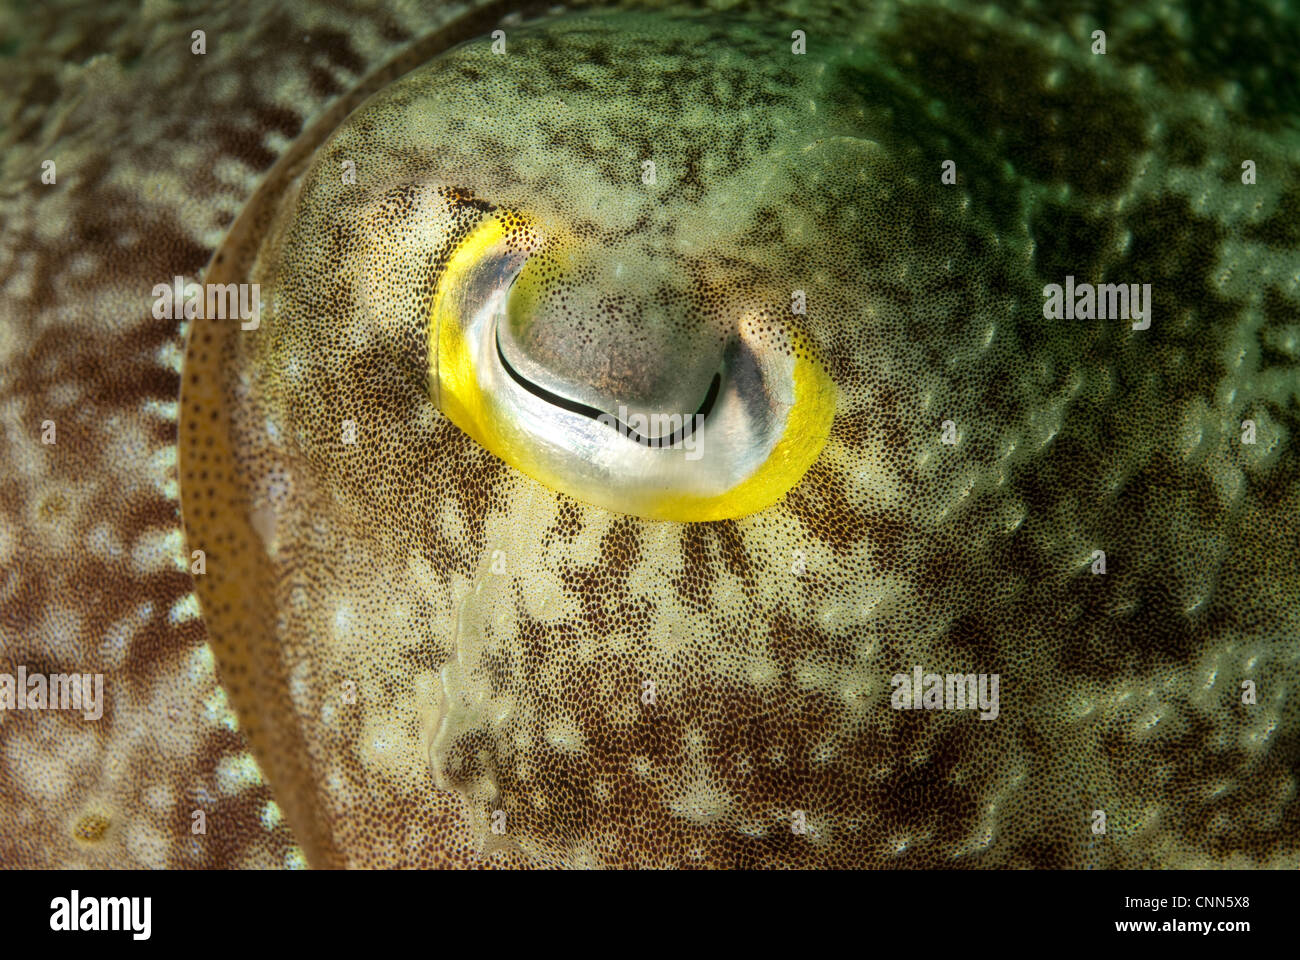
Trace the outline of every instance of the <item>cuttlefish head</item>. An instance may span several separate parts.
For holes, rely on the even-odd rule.
[[[902,523],[912,498],[955,495],[949,466],[926,462],[943,418],[904,397],[943,389],[915,327],[952,325],[953,363],[996,365],[989,324],[957,327],[956,309],[993,307],[987,289],[958,280],[964,262],[978,280],[971,243],[958,198],[919,189],[884,144],[898,133],[847,87],[841,63],[804,63],[746,22],[586,17],[511,32],[504,56],[485,41],[460,46],[388,87],[349,117],[277,195],[244,279],[259,284],[262,311],[255,331],[226,325],[221,346],[192,337],[189,370],[227,363],[204,399],[192,390],[196,432],[181,442],[190,540],[212,557],[200,592],[234,701],[244,704],[271,780],[315,798],[285,810],[314,860],[350,845],[341,777],[417,794],[426,777],[461,797],[478,832],[545,862],[677,862],[730,857],[746,837],[775,860],[821,859],[838,847],[830,824],[847,772],[871,761],[889,736],[888,668],[863,670],[884,651],[895,609],[914,593],[896,545],[892,564],[865,535],[869,523]],[[789,832],[792,810],[814,810],[816,841]],[[937,263],[952,292],[927,297],[937,275],[916,266]],[[668,839],[642,849],[639,829]]]
[[[1086,582],[1092,550],[1122,527],[1153,535],[1182,502],[1155,494],[1139,520],[1112,493],[1159,455],[1164,389],[1115,391],[1143,379],[1149,358],[1127,325],[1098,325],[1077,336],[1044,326],[1032,222],[1015,211],[1043,193],[1030,179],[1075,175],[1046,161],[1022,176],[996,161],[997,143],[955,132],[941,110],[862,52],[841,24],[808,24],[837,43],[806,58],[764,20],[663,15],[566,17],[458,46],[388,86],[269,177],[214,259],[207,281],[256,283],[261,309],[254,323],[197,320],[188,347],[180,417],[182,495],[189,545],[208,556],[196,586],[222,679],[285,815],[313,864],[450,862],[493,848],[508,862],[553,864],[910,865],[1041,862],[1035,837],[1050,825],[1053,864],[1132,862],[1127,852],[1096,853],[1072,805],[1127,804],[1093,738],[1062,703],[1123,703],[1123,672],[1190,643],[1199,580],[1188,574],[1156,597],[1138,568]],[[909,714],[890,695],[920,664],[935,674],[1001,679],[979,713]],[[1107,667],[1077,671],[1067,635],[1086,605],[1108,626]],[[1122,424],[1122,448],[1076,470],[1107,424]],[[1079,180],[1098,195],[1122,185],[1130,160],[1116,152],[1113,183]],[[1168,617],[1127,619],[1128,610],[1169,604]],[[940,180],[946,154],[957,155],[962,181]],[[1051,802],[1020,786],[1032,768]],[[1153,622],[1174,641],[1148,642]]]

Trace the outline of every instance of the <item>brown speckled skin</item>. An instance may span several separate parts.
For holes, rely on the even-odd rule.
[[[0,670],[104,672],[109,704],[98,723],[58,712],[0,714],[0,864],[22,866],[212,866],[544,864],[979,866],[1296,865],[1300,834],[1296,779],[1300,610],[1300,459],[1297,455],[1300,199],[1294,83],[1280,78],[1295,29],[1234,17],[1213,26],[1266,65],[1265,79],[1216,55],[1202,24],[1110,22],[1107,58],[1087,54],[1096,16],[1060,21],[1029,6],[767,16],[782,44],[792,22],[817,38],[862,32],[863,56],[839,59],[817,91],[818,106],[875,146],[833,155],[873,171],[867,186],[840,170],[819,187],[809,161],[770,200],[725,225],[735,283],[825,263],[809,287],[871,308],[807,321],[841,398],[826,454],[786,499],[760,516],[706,525],[654,524],[587,507],[519,475],[462,435],[398,374],[412,330],[397,322],[392,356],[354,352],[342,330],[285,320],[182,369],[185,330],[149,315],[153,284],[200,274],[242,211],[250,256],[271,221],[301,222],[313,175],[287,161],[356,102],[361,81],[459,12],[327,4],[286,12],[198,13],[166,6],[5,13],[3,165],[0,258]],[[714,79],[704,41],[689,47],[677,81],[653,87],[636,53],[584,64],[665,124],[646,144],[680,161],[674,208],[652,210],[651,225],[681,221],[736,169],[733,104],[710,104],[714,136],[673,140],[671,119]],[[1142,336],[1113,321],[1053,327],[1041,318],[1041,286],[1065,275],[1154,285],[1154,326]],[[1002,674],[1000,719],[889,710],[889,677],[912,666]],[[551,146],[560,178],[462,163],[463,186],[490,200],[568,209],[566,186],[612,175],[588,146],[559,135]],[[278,538],[291,562],[256,557],[258,493],[272,455],[255,442],[247,410],[306,429],[286,456],[294,498]],[[186,518],[209,554],[212,638],[196,606],[178,505],[216,504],[199,475],[239,464],[252,512]],[[301,238],[346,259],[374,206],[307,206],[340,231]],[[572,80],[560,40],[525,45],[548,69],[516,74],[533,100]],[[198,377],[218,368],[269,371],[248,405],[211,402],[235,381]],[[377,439],[343,454],[326,446],[348,401]],[[306,394],[278,389],[275,371],[294,353],[315,365]],[[764,33],[764,19],[719,22],[713,42],[733,47]],[[177,469],[177,413],[221,425],[188,427],[197,454]],[[496,809],[510,825],[485,862],[474,858]],[[950,193],[934,185],[946,157],[961,171]],[[938,444],[940,420],[959,424],[957,447]],[[1091,550],[1107,550],[1107,575],[1088,574]],[[267,287],[299,277],[262,262]],[[1244,418],[1260,425],[1255,448],[1238,442]],[[362,629],[334,629],[346,599]],[[1241,159],[1258,162],[1259,184],[1241,185]],[[1105,838],[1087,829],[1097,808],[1109,812]],[[653,710],[639,699],[647,676],[659,682]],[[1258,685],[1258,704],[1239,704],[1242,680]],[[794,241],[802,215],[815,223],[815,240]],[[209,52],[190,54],[190,31],[202,28]],[[57,444],[40,444],[41,421],[57,422]],[[789,830],[793,810],[806,810],[809,834]],[[44,159],[57,162],[58,184],[40,183]]]
[[[258,4],[213,10],[170,5],[96,4],[62,12],[43,5],[3,13],[8,55],[0,59],[5,91],[0,288],[3,437],[3,594],[0,598],[0,662],[3,670],[103,672],[108,704],[97,724],[57,712],[9,714],[0,719],[0,863],[21,866],[279,866],[302,861],[288,827],[261,823],[270,793],[255,775],[245,790],[222,791],[216,769],[248,753],[246,738],[219,721],[223,702],[198,616],[171,623],[168,612],[193,591],[187,556],[180,542],[175,447],[183,332],[177,321],[152,319],[152,286],[176,275],[196,278],[266,171],[299,134],[373,71],[461,11],[356,3],[280,9]],[[77,824],[99,814],[109,823],[93,843],[77,838]],[[57,422],[57,444],[40,445],[41,422]],[[41,162],[55,160],[57,183],[41,184]],[[194,29],[206,31],[207,54],[191,53]],[[207,834],[193,834],[191,813],[206,810]]]

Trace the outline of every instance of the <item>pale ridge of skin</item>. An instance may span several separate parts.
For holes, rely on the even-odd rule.
[[[146,9],[153,31],[76,28],[124,48],[149,35],[140,63],[158,67],[160,80],[100,59],[59,77],[56,104],[24,116],[20,101],[6,115],[6,148],[5,241],[0,250],[0,331],[7,472],[0,532],[0,670],[20,663],[107,673],[110,707],[97,729],[55,714],[0,717],[0,862],[15,865],[298,865],[302,860],[221,700],[177,539],[174,403],[183,330],[145,318],[149,288],[179,272],[194,276],[290,133],[330,101],[306,81],[319,63],[252,56],[259,36],[272,46],[285,23],[210,20],[208,60],[189,61],[187,16]],[[987,862],[1031,863],[1035,836],[1070,834],[1081,764],[1088,800],[1118,809],[1115,845],[1088,855],[1079,836],[1062,861],[1119,865],[1245,863],[1294,866],[1295,799],[1284,769],[1296,732],[1295,578],[1294,351],[1296,244],[1252,238],[1297,187],[1293,130],[1243,125],[1241,97],[1169,93],[1138,71],[1072,53],[1058,61],[1097,73],[1112,90],[1136,86],[1155,103],[1138,127],[1156,145],[1132,156],[1133,176],[1081,200],[1025,174],[1067,162],[1047,154],[1021,166],[1017,214],[1056,199],[1101,231],[1112,212],[1172,197],[1225,229],[1214,250],[1218,289],[1242,333],[1214,345],[1246,365],[1207,384],[1214,404],[1193,394],[1170,397],[1151,379],[1129,383],[1135,417],[1120,424],[1130,455],[1098,480],[1118,489],[1155,456],[1173,451],[1206,479],[1200,488],[1231,510],[1231,525],[1190,495],[1173,536],[1195,560],[1172,579],[1180,603],[1212,595],[1218,632],[1202,630],[1175,670],[1160,662],[1077,681],[1067,696],[1004,709],[1002,766],[944,768],[951,776],[978,774],[988,809],[960,824],[961,843],[926,836],[927,823],[885,839],[933,859],[968,855],[997,838]],[[502,732],[468,697],[462,714],[447,706],[465,690],[490,687],[491,630],[507,637],[543,594],[565,601],[562,577],[629,554],[640,578],[616,589],[616,604],[635,606],[675,577],[692,586],[651,636],[679,645],[702,584],[725,614],[709,626],[719,632],[759,623],[758,609],[738,596],[746,578],[767,607],[790,603],[787,630],[816,637],[806,655],[841,644],[859,625],[816,589],[793,588],[779,576],[796,529],[817,582],[873,563],[883,530],[864,541],[820,525],[827,514],[896,500],[898,477],[845,484],[869,399],[857,395],[814,481],[765,521],[678,532],[571,505],[468,447],[457,452],[486,485],[446,515],[448,537],[465,537],[464,517],[482,525],[449,560],[445,579],[417,570],[411,578],[438,583],[439,657],[457,644],[439,694],[421,685],[398,708],[407,719],[437,704],[444,726],[431,740],[438,783],[467,795],[469,827],[455,823],[458,800],[417,800],[429,782],[424,743],[416,739],[398,769],[362,742],[384,718],[364,698],[362,715],[334,728],[314,714],[300,719],[317,743],[333,742],[347,779],[311,785],[327,797],[343,863],[378,865],[466,861],[501,797],[454,758],[462,735],[488,733],[489,755],[515,763],[520,727]],[[1075,506],[1063,497],[1037,513],[995,493],[999,476],[1024,465],[1031,454],[998,456],[1000,438],[986,431],[975,438],[965,473],[917,459],[925,490],[970,488],[1005,512],[950,528],[979,535],[954,549],[972,574],[989,571],[975,550],[1028,515],[1036,545],[1051,557],[1087,556],[1088,542],[1053,541]],[[771,829],[771,823],[691,821],[718,799],[708,740],[720,727],[715,713],[686,746],[690,761],[660,784],[679,799],[674,838],[703,823],[721,862],[732,862],[725,831]],[[913,553],[892,586],[935,630],[899,660],[966,667],[946,630],[978,606],[940,592],[922,599]],[[1225,789],[1236,807],[1188,807],[1193,790],[1170,794],[1177,816],[1142,804],[1196,748],[1240,742],[1239,769],[1204,774],[1205,790]],[[608,836],[556,837],[537,822],[520,833],[523,848],[543,862],[655,862]],[[353,25],[350,16],[314,12],[352,39],[325,56],[341,90],[387,58],[399,41]],[[1159,129],[1160,109],[1231,131],[1196,163],[1169,163],[1170,134]],[[1038,383],[1008,401],[1012,441],[1041,443],[1060,426],[1065,399],[1032,414]],[[1043,49],[1068,41],[1086,50],[1086,23],[1062,32],[994,14],[986,30]],[[1262,840],[1233,839],[1220,849],[1180,834],[1177,824],[1231,812],[1255,827]],[[1203,678],[1260,679],[1264,711],[1249,720],[1233,716]],[[1241,154],[1261,160],[1253,207],[1205,187]],[[629,637],[599,637],[569,608],[577,661],[614,652],[648,662]],[[1061,659],[1070,619],[1046,605],[1035,635],[1039,660]],[[563,684],[538,691],[529,710],[560,743],[573,737],[554,695]],[[935,422],[949,387],[942,366],[913,365],[897,377],[915,376]],[[756,667],[713,645],[699,683],[751,675]],[[1023,223],[1004,230],[1005,257],[1026,264],[1046,238]],[[802,663],[774,654],[769,662],[817,689],[844,664]],[[1233,449],[1228,424],[1248,410],[1262,422],[1260,450]],[[1183,256],[1199,253],[1207,231],[1173,215],[1164,241],[1192,238]],[[1008,678],[1017,675],[1016,637],[1003,622],[994,647]],[[1103,396],[1114,388],[1104,370],[1082,370],[1071,388]],[[201,73],[226,67],[216,37],[246,37],[224,80]],[[774,853],[763,863],[834,861],[834,851],[813,845],[810,853]],[[493,549],[503,548],[526,576],[487,577]],[[856,361],[827,336],[820,347],[851,383]],[[345,638],[310,656],[336,669],[357,644]],[[240,145],[216,164],[199,144],[218,141],[217,127]],[[1148,780],[1133,765],[1149,743],[1167,749]],[[362,668],[363,687],[395,674],[383,654]],[[252,108],[232,75],[257,77],[263,112]],[[59,186],[39,186],[39,161],[48,154],[59,162]],[[396,10],[391,17],[407,37],[425,32],[428,22]],[[809,819],[828,838],[850,829],[824,810]],[[42,448],[37,425],[49,415],[59,424],[59,445]],[[141,168],[170,181],[157,201],[143,191]],[[873,31],[897,28],[896,15],[882,8],[864,21]],[[1158,570],[1133,578],[1119,600],[1140,598]],[[925,757],[953,728],[936,724],[914,756]],[[1048,366],[1070,360],[1047,344],[1026,350]],[[7,75],[32,76],[31,59],[0,61]],[[746,547],[751,570],[737,573],[729,537]],[[208,834],[191,834],[189,811],[208,809]],[[1115,249],[1144,224],[1118,217]],[[100,816],[109,824],[98,841],[74,839]],[[1010,821],[996,813],[1010,805],[1043,811]],[[1196,350],[1170,344],[1171,372]],[[158,155],[159,138],[184,140],[173,155]],[[905,429],[915,451],[926,428],[914,420]],[[1149,554],[1161,565],[1180,555],[1164,545]],[[1046,755],[1030,746],[1042,737],[1060,747]],[[153,89],[191,91],[181,104]],[[1052,677],[1025,670],[1022,688]],[[974,347],[960,360],[981,370]],[[142,626],[128,619],[147,600]],[[1017,361],[1000,345],[1002,370]],[[560,531],[539,547],[536,532]]]

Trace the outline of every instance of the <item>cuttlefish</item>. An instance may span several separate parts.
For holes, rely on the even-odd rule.
[[[1217,21],[1163,4],[1057,15],[1018,3],[632,4],[613,9],[340,2],[233,11],[119,4],[3,13],[0,212],[0,863],[9,866],[404,866],[1007,867],[1296,866],[1300,861],[1300,405],[1300,26],[1271,7]]]

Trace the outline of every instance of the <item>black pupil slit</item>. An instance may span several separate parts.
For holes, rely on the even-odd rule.
[[[526,390],[543,400],[562,409],[599,421],[613,421],[612,427],[625,436],[646,447],[658,448],[674,446],[693,435],[697,421],[707,417],[715,405],[721,387],[721,373],[715,373],[701,405],[695,415],[684,418],[683,425],[669,435],[661,437],[646,437],[615,417],[596,408],[553,393],[525,378],[512,367],[502,351],[498,330],[495,336],[497,353],[503,367],[513,380]]]

